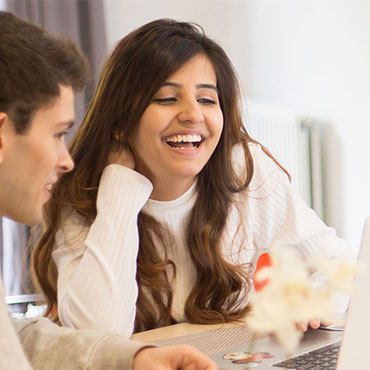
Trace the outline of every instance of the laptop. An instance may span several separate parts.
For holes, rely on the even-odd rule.
[[[309,330],[304,336],[296,353],[289,360],[280,344],[272,337],[265,338],[231,348],[225,351],[210,356],[219,366],[221,370],[231,369],[245,369],[268,370],[291,369],[302,370],[306,369],[313,370],[370,370],[370,347],[367,336],[370,335],[370,215],[365,223],[358,260],[363,267],[355,278],[355,289],[352,295],[344,331],[319,329],[315,330]],[[246,362],[241,352],[247,352],[250,356]]]

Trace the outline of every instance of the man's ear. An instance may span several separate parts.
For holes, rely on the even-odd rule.
[[[4,144],[5,130],[5,122],[9,119],[7,114],[3,112],[0,112],[0,164],[2,163],[3,159]]]

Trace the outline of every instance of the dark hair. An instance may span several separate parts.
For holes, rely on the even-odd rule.
[[[70,86],[76,91],[81,90],[85,84],[89,74],[89,67],[87,59],[71,40],[53,37],[40,27],[18,18],[8,12],[0,11],[0,111],[7,113],[13,122],[17,133],[21,134],[26,132],[36,110],[51,103],[60,93],[59,85]]]
[[[214,323],[240,319],[249,309],[239,301],[250,290],[246,266],[233,265],[224,258],[221,248],[221,239],[234,194],[239,193],[247,188],[253,176],[253,162],[248,145],[252,140],[248,135],[242,123],[238,82],[230,60],[220,46],[205,35],[198,25],[166,19],[161,19],[149,23],[134,31],[120,41],[104,66],[99,85],[84,121],[69,147],[75,163],[75,170],[64,175],[56,187],[45,213],[46,230],[33,253],[33,267],[37,280],[48,300],[48,314],[57,302],[55,268],[51,255],[55,242],[56,231],[62,227],[62,209],[70,208],[92,222],[96,216],[96,199],[99,182],[114,140],[113,131],[118,128],[122,134],[122,140],[127,142],[136,129],[143,113],[165,81],[190,59],[199,54],[205,55],[210,61],[216,73],[220,104],[224,118],[224,127],[218,144],[210,159],[198,176],[197,186],[198,196],[187,227],[187,246],[197,272],[195,284],[186,302],[185,311],[187,318],[193,323]],[[171,314],[172,292],[167,273],[169,269],[177,267],[166,256],[166,248],[171,237],[165,227],[152,217],[142,211],[138,216],[140,243],[137,265],[137,279],[139,290],[135,330],[139,331],[173,323]],[[246,166],[246,172],[241,175],[234,171],[232,152],[236,144],[243,146]],[[155,239],[161,241],[165,258],[153,248]]]

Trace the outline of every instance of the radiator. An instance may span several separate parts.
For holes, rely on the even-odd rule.
[[[298,117],[293,111],[280,107],[272,106],[249,100],[245,101],[244,120],[247,130],[251,137],[262,143],[273,155],[286,170],[290,173],[293,185],[308,205],[313,208],[321,218],[323,215],[323,202],[322,197],[323,191],[321,169],[321,161],[320,138],[318,127],[310,119]]]

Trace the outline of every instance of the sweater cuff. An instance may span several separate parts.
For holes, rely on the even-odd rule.
[[[111,370],[119,369],[121,370],[132,369],[133,359],[137,352],[142,349],[156,346],[152,344],[146,344],[132,340],[128,340],[119,335],[112,335],[104,340],[97,348],[93,357],[91,367],[92,370],[104,369]]]
[[[139,173],[124,166],[113,164],[105,167],[100,181],[97,202],[97,206],[98,210],[107,206],[111,207],[120,208],[127,205],[127,202],[132,204],[136,203],[138,208],[141,209],[149,197],[153,189],[153,186],[149,180]]]

